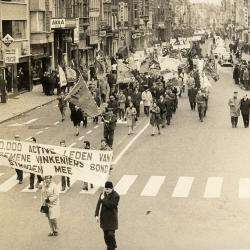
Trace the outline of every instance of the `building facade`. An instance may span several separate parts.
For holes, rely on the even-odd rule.
[[[30,8],[28,0],[2,1],[0,3],[0,52],[0,66],[3,70],[5,79],[7,80],[7,92],[16,94],[21,91],[28,90],[32,90],[31,71],[30,73],[31,65],[30,40],[30,21],[29,23],[30,15],[29,10]],[[9,39],[4,39],[8,34]],[[3,41],[5,40],[5,44]]]

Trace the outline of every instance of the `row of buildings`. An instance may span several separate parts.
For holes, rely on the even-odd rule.
[[[0,82],[4,77],[7,81],[7,91],[17,93],[24,90],[32,91],[33,84],[39,83],[45,71],[56,69],[57,65],[74,67],[81,66],[90,66],[94,61],[97,51],[102,50],[106,56],[115,55],[119,48],[125,44],[130,48],[143,49],[150,44],[169,41],[174,31],[181,27],[189,26],[191,22],[190,5],[189,0],[0,0]]]

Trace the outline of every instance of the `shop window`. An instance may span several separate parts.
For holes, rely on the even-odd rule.
[[[8,34],[10,35],[15,39],[25,39],[26,37],[26,21],[18,21],[8,20],[4,20],[3,19],[2,24],[3,37]]]

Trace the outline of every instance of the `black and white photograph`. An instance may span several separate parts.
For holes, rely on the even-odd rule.
[[[250,250],[250,130],[249,126],[250,108],[250,0],[0,0],[0,250]]]

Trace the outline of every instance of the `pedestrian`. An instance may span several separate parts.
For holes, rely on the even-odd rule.
[[[249,90],[248,86],[249,76],[249,71],[247,67],[246,67],[243,72],[243,80],[244,88],[247,90]]]
[[[125,111],[125,107],[126,97],[123,92],[124,91],[120,91],[119,95],[118,93],[119,110],[119,118],[120,120],[124,120]]]
[[[230,98],[228,102],[229,108],[230,106],[230,110],[231,120],[232,128],[237,128],[238,120],[239,115],[240,117],[240,110],[241,102],[239,98],[238,100],[238,92],[236,91],[235,90],[233,98]]]
[[[190,89],[189,87],[188,94],[190,104],[191,110],[195,110],[196,106],[196,100],[197,90],[194,86],[194,84]]]
[[[70,188],[70,178],[65,176],[61,176],[61,191],[65,191],[67,185],[68,188]],[[65,140],[61,140],[60,142],[60,146],[62,147],[66,147],[66,143]]]
[[[152,107],[150,111],[151,115],[150,119],[150,123],[152,126],[152,132],[151,136],[154,136],[156,133],[156,127],[158,130],[158,134],[160,134],[160,126],[159,126],[161,122],[160,115],[160,109],[155,100],[154,99]]]
[[[19,182],[19,184],[22,184],[23,182],[23,170],[21,170],[16,168],[15,170],[17,175],[17,179]],[[15,135],[14,140],[16,141],[20,141],[20,135]]]
[[[151,105],[153,100],[152,95],[148,88],[146,90],[142,92],[142,99],[144,107],[144,114],[147,116],[149,116],[149,112],[150,108]]]
[[[165,95],[166,107],[166,115],[167,125],[169,126],[171,124],[171,120],[173,115],[174,97],[171,96],[171,90],[167,90]]]
[[[158,105],[160,109],[160,115],[162,124],[162,128],[164,128],[166,123],[167,107],[166,101],[164,97],[162,96],[164,95],[160,95],[160,98],[158,102]]]
[[[48,235],[49,236],[58,236],[58,224],[57,219],[60,215],[60,214],[59,194],[56,183],[52,180],[52,176],[45,176],[44,183],[41,193],[42,193],[42,204],[45,204],[49,207],[48,212],[46,215],[48,219],[49,224],[51,231]]]
[[[240,84],[239,83],[240,73],[240,69],[238,64],[237,63],[233,71],[233,78],[235,82],[236,85]]]
[[[71,119],[76,130],[76,134],[74,135],[78,136],[79,134],[79,129],[81,121],[83,121],[83,115],[81,109],[77,106],[73,106],[75,107],[71,109]]]
[[[196,100],[198,111],[200,121],[203,122],[204,120],[204,114],[206,106],[206,102],[205,97],[201,90],[199,90],[196,96]]]
[[[247,128],[249,127],[249,115],[250,105],[250,101],[247,96],[247,94],[241,99],[240,106],[241,114],[243,119],[244,127]]]
[[[91,150],[90,149],[90,142],[88,141],[84,141],[84,144],[83,149]],[[84,181],[82,190],[88,191],[89,190],[88,186],[89,186],[88,184],[89,183]],[[94,184],[90,184],[90,189],[91,188],[95,187],[92,185]]]
[[[104,192],[100,194],[99,200],[98,200],[95,212],[95,217],[98,223],[100,222],[100,226],[102,229],[104,233],[104,239],[108,250],[115,250],[117,247],[115,236],[115,232],[118,228],[118,206],[120,198],[119,194],[113,189],[113,183],[109,181],[108,180],[105,184]]]
[[[133,131],[133,130],[136,123],[136,115],[137,113],[135,108],[134,107],[132,102],[131,102],[129,107],[126,110],[126,111],[125,115],[128,127],[128,135],[135,133]]]
[[[108,108],[112,108],[114,114],[117,115],[118,113],[119,107],[118,103],[113,95],[111,95],[108,102]]]
[[[34,173],[30,173],[30,185],[28,189],[31,190],[35,189],[34,188],[35,175]],[[40,183],[43,181],[42,177],[41,175],[37,175],[37,180],[36,187],[38,188]],[[31,137],[30,140],[30,142],[35,143],[36,143],[36,139],[35,137]]]
[[[65,113],[67,105],[67,101],[65,100],[65,96],[63,92],[61,92],[60,96],[57,98],[58,102],[58,107],[60,111],[62,117],[61,121],[62,119],[62,123],[65,119]]]
[[[108,108],[106,113],[105,113],[103,117],[104,119],[104,137],[109,147],[112,148],[113,144],[114,136],[114,132],[116,125],[117,120],[117,116],[113,113],[113,109],[112,108]]]
[[[132,101],[137,113],[137,119],[140,115],[140,111],[141,95],[141,91],[140,93],[138,87],[136,87],[134,93],[132,95]]]

